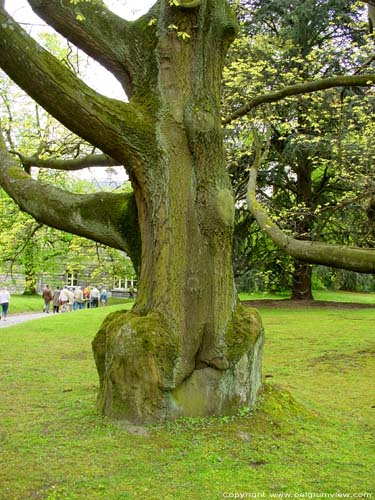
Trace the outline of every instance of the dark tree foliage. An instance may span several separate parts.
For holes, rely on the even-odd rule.
[[[353,191],[353,184],[349,178],[340,176],[331,165],[337,154],[333,143],[341,125],[336,116],[328,117],[317,128],[310,114],[320,115],[319,106],[329,106],[335,101],[343,103],[349,96],[356,107],[355,96],[363,97],[365,93],[361,87],[339,89],[318,102],[302,98],[275,104],[265,117],[257,114],[257,120],[267,120],[272,131],[270,152],[266,164],[258,173],[259,192],[265,204],[272,209],[277,216],[283,215],[282,227],[296,235],[300,239],[314,239],[319,236],[336,243],[345,242],[350,218],[346,217],[346,223],[340,225],[340,234],[337,226],[334,235],[326,235],[334,227],[325,222],[330,211],[337,213],[337,201],[344,192]],[[334,75],[359,72],[370,63],[365,50],[354,60],[352,47],[354,43],[358,48],[366,44],[367,27],[363,20],[363,11],[351,2],[341,0],[321,2],[315,0],[303,1],[278,1],[261,0],[243,2],[238,6],[242,35],[249,42],[233,46],[230,64],[235,60],[249,60],[248,86],[251,91],[258,76],[251,73],[251,63],[265,61],[262,72],[263,86],[265,90],[270,86],[285,85],[289,74],[300,82]],[[245,144],[239,146],[237,141],[236,151],[230,150],[232,182],[240,198],[245,196],[243,163],[251,164],[251,154]],[[297,259],[295,263],[296,272],[293,282],[293,297],[298,298],[311,298],[311,269]],[[235,93],[229,85],[225,94],[234,107],[243,100],[242,91]],[[254,265],[258,260],[258,244],[249,245],[247,252],[249,265]],[[237,123],[228,134],[247,134],[247,122]],[[366,242],[353,232],[351,242],[360,245]],[[325,205],[325,213],[317,220],[317,207]],[[251,219],[240,217],[241,233],[246,220],[250,225],[254,223]],[[370,181],[363,191],[368,199],[372,185]],[[266,43],[257,43],[261,36],[272,45],[271,51]],[[351,209],[358,212],[359,204],[352,203]],[[288,215],[285,211],[292,210],[297,204],[299,208]],[[366,219],[361,202],[361,219]],[[235,264],[245,261],[235,257]],[[319,60],[312,58],[319,51]],[[235,247],[244,251],[244,244]],[[292,124],[286,132],[285,123]],[[290,273],[282,273],[281,277],[285,284],[284,276]],[[268,266],[273,267],[269,259]]]

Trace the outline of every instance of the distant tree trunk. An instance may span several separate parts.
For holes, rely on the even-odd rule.
[[[292,294],[291,296],[292,300],[314,300],[312,292],[312,266],[305,262],[295,259],[294,264]]]
[[[297,219],[295,230],[298,239],[309,240],[313,227],[313,219],[311,214],[312,204],[312,170],[309,159],[305,158],[300,158],[294,169],[297,175],[297,181],[296,185],[297,191],[297,203],[302,204],[306,213],[301,214]],[[312,266],[306,262],[302,261],[298,258],[294,260],[294,266],[291,296],[292,300],[313,300],[312,287]]]

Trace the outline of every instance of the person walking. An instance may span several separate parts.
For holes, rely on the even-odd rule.
[[[73,310],[83,309],[84,307],[84,302],[83,293],[81,287],[77,287],[74,293],[74,297]]]
[[[53,295],[49,285],[46,285],[44,290],[43,291],[42,296],[44,300],[44,304],[43,311],[44,312],[48,314],[49,312],[50,303],[53,298]]]
[[[53,293],[53,300],[52,298],[53,304],[53,313],[57,313],[59,312],[60,300],[60,288],[61,287],[57,286]]]
[[[6,321],[8,310],[10,299],[10,294],[6,287],[1,287],[0,292],[0,300],[1,310],[2,308],[0,319],[2,319]]]
[[[90,296],[91,302],[91,307],[93,308],[97,308],[99,303],[99,299],[100,293],[98,289],[94,286],[91,290]]]
[[[100,296],[100,301],[102,306],[106,306],[107,304],[107,293],[105,289],[102,289]]]
[[[60,310],[63,314],[63,312],[67,312],[67,304],[69,300],[69,295],[68,290],[66,286],[64,286],[60,293],[59,299],[61,306],[60,305]]]
[[[71,289],[67,289],[68,300],[66,305],[67,311],[68,312],[72,312],[73,308],[74,300],[74,293]]]
[[[85,303],[87,308],[90,308],[90,288],[87,286],[86,286],[83,291],[83,293],[84,303]]]

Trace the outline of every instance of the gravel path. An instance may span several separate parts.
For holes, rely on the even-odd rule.
[[[8,327],[17,324],[36,319],[52,317],[54,315],[51,313],[47,314],[42,312],[40,313],[26,313],[22,314],[8,315],[6,321],[2,319],[0,322],[0,328]]]

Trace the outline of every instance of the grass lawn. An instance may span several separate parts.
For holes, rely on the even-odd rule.
[[[16,314],[30,312],[42,312],[43,310],[44,302],[42,297],[38,295],[26,296],[19,294],[11,294],[11,297],[9,305],[9,314]]]
[[[357,292],[335,291],[326,291],[314,290],[313,295],[315,300],[320,301],[349,302],[358,303],[375,304],[375,293],[361,293]],[[266,292],[262,293],[248,293],[244,292],[239,294],[241,300],[276,300],[287,299],[290,297],[290,293],[282,293],[278,294]]]
[[[122,306],[111,306],[38,320],[0,330],[0,500],[74,500],[165,499],[208,500],[244,494],[243,498],[271,498],[272,494],[290,494],[290,498],[304,498],[296,495],[340,493],[362,494],[359,498],[375,498],[375,458],[374,449],[375,423],[375,351],[374,310],[282,309],[260,308],[267,335],[264,363],[265,389],[260,398],[258,411],[248,415],[244,409],[235,417],[198,419],[188,418],[163,425],[141,428],[112,423],[95,412],[95,402],[98,382],[90,345],[97,329],[105,314]]]

